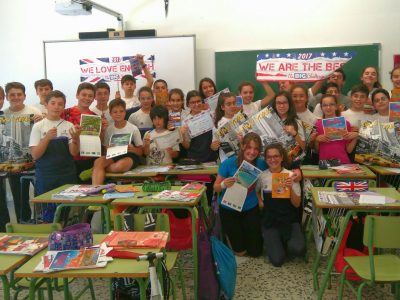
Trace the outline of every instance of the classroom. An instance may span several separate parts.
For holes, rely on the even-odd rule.
[[[0,130],[0,237],[5,234],[7,221],[28,227],[58,221],[65,225],[90,223],[95,242],[111,230],[123,230],[116,225],[121,211],[142,215],[142,210],[167,214],[169,239],[173,239],[173,226],[185,220],[187,243],[176,255],[170,281],[178,299],[324,299],[357,299],[348,286],[359,286],[361,276],[347,256],[356,255],[367,259],[374,256],[362,239],[376,222],[396,222],[400,211],[400,130],[400,42],[393,33],[400,27],[400,4],[397,0],[335,1],[211,1],[175,0],[153,1],[17,0],[0,2],[1,17]],[[123,265],[125,259],[117,258],[103,271],[78,270],[70,287],[53,288],[55,297],[67,297],[89,284],[81,299],[123,299],[112,273],[117,263]],[[228,288],[216,277],[218,297],[203,288],[208,285],[199,226],[204,218],[231,257],[227,264],[235,275]],[[43,278],[68,278],[68,275],[38,275],[28,269],[40,258],[37,254],[29,262],[22,260],[10,269],[1,269],[0,300],[14,294],[13,277],[34,277],[45,287]],[[393,285],[367,284],[360,294],[363,299],[400,298],[400,277],[394,276]],[[188,182],[197,194],[175,204],[164,204],[156,197],[170,197]],[[74,184],[90,184],[101,189],[88,192],[96,195],[89,201],[73,190]],[[57,5],[85,8],[87,15],[62,15],[56,10]],[[116,199],[128,182],[131,199]],[[399,243],[388,250],[399,264]],[[35,297],[28,285],[22,288],[21,296]],[[137,278],[138,289],[148,276],[146,268],[142,279]],[[129,299],[146,299],[142,291]],[[7,261],[8,254],[0,254],[0,261]],[[127,269],[122,277],[132,277]],[[179,277],[183,261],[183,280]]]

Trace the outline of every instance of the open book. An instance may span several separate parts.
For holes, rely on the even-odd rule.
[[[48,237],[41,238],[28,236],[17,236],[5,235],[0,237],[0,254],[21,255],[29,255],[31,256],[35,254],[46,247],[47,247],[48,243]]]
[[[101,143],[100,139],[101,125],[101,116],[93,115],[89,115],[81,114],[81,120],[80,124],[81,128],[80,139],[80,156],[101,157]]]

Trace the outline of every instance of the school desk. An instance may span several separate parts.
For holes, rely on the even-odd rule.
[[[47,252],[47,248],[37,254],[29,260],[15,272],[15,278],[31,278],[31,281],[29,295],[29,299],[34,299],[35,297],[33,289],[37,281],[43,278],[62,278],[64,283],[63,287],[64,291],[64,299],[69,299],[69,290],[68,279],[73,278],[112,278],[127,277],[137,279],[139,284],[141,300],[145,300],[145,283],[149,275],[147,261],[137,261],[134,259],[122,259],[114,258],[113,261],[108,262],[106,266],[102,268],[82,269],[71,270],[52,272],[47,273],[43,272],[35,272],[33,271],[40,261],[41,257]],[[132,249],[132,251],[139,253],[156,252],[160,251],[160,249]],[[106,235],[98,234],[94,234],[94,243],[98,243],[105,238]],[[112,296],[110,292],[110,300]]]
[[[0,254],[0,276],[2,281],[3,289],[3,300],[10,300],[10,282],[7,275],[29,260],[31,256],[25,255],[14,255]],[[0,233],[0,236],[7,235],[20,235],[33,236],[32,232],[28,234],[18,233]],[[43,237],[49,235],[41,234],[35,234],[34,237]]]
[[[318,270],[320,266],[321,258],[321,253],[317,248],[316,255],[317,253],[313,266],[313,284],[314,288],[317,292],[318,299],[322,299],[325,290],[330,280],[331,273],[337,253],[350,218],[360,212],[369,213],[378,213],[387,212],[396,213],[400,212],[400,194],[395,188],[370,188],[370,191],[375,191],[382,195],[395,199],[397,202],[380,205],[365,204],[361,205],[326,204],[320,201],[318,193],[320,191],[334,191],[334,188],[330,187],[315,187],[311,189],[313,202],[313,219],[314,231],[317,225],[315,222],[318,214],[322,214],[322,209],[330,209],[334,211],[340,209],[344,213],[343,217],[340,221],[340,226],[335,233],[334,239],[335,243],[328,257],[327,264],[320,286],[318,280]]]
[[[204,207],[208,206],[205,192],[206,188],[204,187],[198,191],[198,197],[195,199],[188,202],[170,201],[155,199],[154,200],[151,196],[158,193],[156,192],[136,192],[134,198],[120,199],[115,200],[110,204],[114,207],[123,206],[134,206],[141,207],[141,209],[151,208],[152,209],[160,209],[164,208],[171,209],[184,209],[188,210],[191,216],[192,220],[192,249],[194,272],[193,271],[194,283],[194,291],[195,299],[197,299],[198,291],[198,263],[197,242],[196,221],[197,217],[197,213],[196,206],[200,204]],[[178,191],[181,187],[180,186],[176,186],[171,188]],[[137,188],[141,190],[141,186]]]
[[[318,169],[318,166],[312,166],[315,168],[311,169],[310,166],[305,165],[301,167],[302,172],[303,176],[303,179],[319,179],[323,180],[323,186],[327,186],[331,185],[334,181],[354,179],[365,179],[369,181],[369,187],[376,187],[376,175],[367,167],[363,165],[359,165],[359,167],[364,173],[356,173],[338,174],[335,170],[331,169],[327,169],[323,170]]]
[[[399,188],[400,184],[400,173],[398,168],[391,168],[374,165],[368,165],[369,170],[370,169],[376,174],[377,178],[377,185],[380,186],[384,185],[385,182],[395,188]]]
[[[113,199],[103,199],[103,195],[93,196],[87,196],[79,197],[73,200],[52,200],[52,195],[60,192],[74,185],[72,184],[68,184],[52,190],[36,197],[31,201],[35,204],[42,203],[53,203],[57,204],[57,206],[54,217],[54,223],[60,223],[61,212],[63,207],[80,207],[97,206],[101,208],[102,212],[102,219],[105,225],[104,232],[108,233],[111,229],[110,212],[109,204]]]

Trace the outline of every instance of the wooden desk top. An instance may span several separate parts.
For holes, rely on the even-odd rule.
[[[400,210],[400,193],[396,189],[392,188],[370,188],[369,191],[376,192],[387,197],[395,199],[397,201],[394,203],[388,203],[383,205],[369,204],[356,205],[356,204],[351,205],[343,204],[335,204],[323,203],[319,201],[318,191],[327,191],[332,192],[336,190],[332,187],[311,187],[313,202],[317,208],[335,208],[358,209],[363,209],[367,210],[369,209],[374,210],[372,209],[387,210]]]
[[[111,202],[113,200],[109,199],[103,199],[103,195],[78,197],[77,199],[71,200],[52,200],[52,195],[60,192],[74,185],[72,184],[67,184],[60,187],[33,198],[32,202],[37,203],[66,203],[87,204],[89,205],[94,204],[107,204]]]
[[[365,172],[363,173],[354,173],[342,174],[338,174],[335,170],[331,169],[319,170],[321,169],[311,170],[307,169],[307,166],[301,167],[303,175],[303,178],[308,179],[316,179],[321,178],[328,179],[343,178],[370,179],[376,179],[376,175],[367,167],[363,165],[358,166]]]
[[[400,172],[390,171],[391,168],[374,165],[368,165],[367,167],[373,171],[374,173],[385,176],[396,175],[400,175]]]
[[[15,277],[42,278],[40,277],[51,278],[75,278],[82,277],[87,278],[104,277],[108,278],[115,277],[147,278],[149,276],[148,269],[148,261],[137,261],[133,259],[120,259],[116,258],[112,261],[108,262],[104,268],[80,269],[73,270],[52,272],[48,273],[38,272],[33,272],[34,268],[38,265],[42,256],[47,252],[47,248],[33,257],[15,272]],[[131,249],[135,252],[140,253],[146,253],[150,251],[158,251],[161,249]],[[98,234],[94,234],[94,242],[97,243],[104,239],[106,235]]]

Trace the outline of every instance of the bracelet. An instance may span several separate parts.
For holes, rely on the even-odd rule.
[[[224,183],[224,181],[222,181],[221,184],[221,189],[226,189],[226,187]]]

